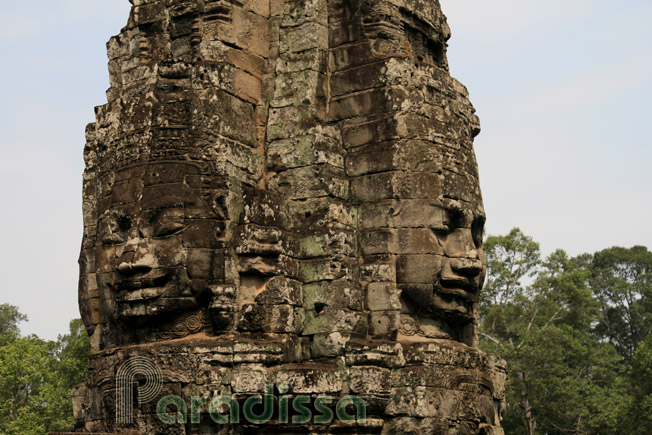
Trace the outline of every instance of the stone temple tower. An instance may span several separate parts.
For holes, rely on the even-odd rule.
[[[485,219],[472,140],[481,129],[465,88],[449,75],[446,52],[450,32],[437,0],[133,0],[128,23],[108,44],[110,80],[108,103],[96,108],[96,122],[87,127],[83,200],[84,223],[79,302],[93,348],[86,383],[73,392],[78,432],[126,434],[502,434],[500,416],[504,401],[505,362],[476,349],[478,306],[486,266],[481,244]]]

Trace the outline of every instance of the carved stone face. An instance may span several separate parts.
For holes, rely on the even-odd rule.
[[[216,249],[218,239],[224,228],[224,224],[202,197],[201,190],[192,186],[191,177],[198,177],[196,168],[188,164],[158,163],[127,168],[117,172],[109,194],[99,201],[107,205],[97,221],[96,262],[98,284],[105,314],[115,322],[130,325],[171,322],[186,314],[196,312],[210,300],[210,285],[223,281],[224,267],[223,251]]]
[[[442,250],[442,260],[441,269],[434,284],[434,291],[428,308],[431,312],[439,314],[446,319],[459,320],[463,323],[474,320],[474,308],[479,299],[479,293],[484,280],[486,268],[484,254],[482,248],[482,240],[485,217],[461,202],[449,202],[441,211],[443,217],[441,226],[432,229]]]
[[[400,237],[402,249],[397,261],[397,285],[402,291],[402,332],[406,335],[419,335],[434,338],[450,338],[471,343],[477,308],[480,298],[480,291],[485,277],[486,265],[482,244],[485,216],[479,208],[463,201],[445,200],[443,204],[425,203],[422,212],[429,216],[428,228],[405,229]]]

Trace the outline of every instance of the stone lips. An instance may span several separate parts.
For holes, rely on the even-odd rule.
[[[451,34],[437,1],[407,0],[198,1],[134,0],[127,26],[108,43],[110,82],[107,104],[96,108],[96,122],[86,128],[84,191],[84,236],[80,261],[80,309],[91,339],[93,355],[87,383],[75,393],[75,414],[81,432],[208,433],[208,426],[164,426],[147,403],[138,407],[133,428],[115,424],[115,369],[128,356],[150,357],[163,370],[167,394],[220,393],[242,395],[238,387],[254,379],[291,379],[308,386],[316,373],[326,376],[328,385],[316,384],[310,393],[358,394],[368,402],[370,427],[313,426],[300,428],[317,433],[448,433],[501,433],[499,416],[504,397],[504,362],[476,350],[479,295],[486,270],[481,238],[485,219],[472,140],[480,128],[465,88],[449,75],[445,44]],[[245,427],[227,426],[219,433],[248,433]],[[277,431],[282,427],[272,422],[255,429]]]

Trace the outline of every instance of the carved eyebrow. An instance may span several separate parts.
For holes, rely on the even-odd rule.
[[[181,217],[182,218],[185,216],[184,211],[184,207],[177,207],[171,206],[173,207],[166,207],[156,210],[153,217],[157,218],[167,216]]]
[[[153,211],[148,218],[151,223],[156,222],[162,219],[185,219],[184,206],[166,206]]]
[[[182,200],[178,198],[171,198],[172,202],[164,202],[155,208],[158,210],[161,210],[179,208],[184,208],[186,203]]]
[[[177,202],[178,203],[172,203],[166,204],[156,208],[155,210],[158,212],[163,212],[171,210],[182,210],[185,208],[185,204]]]

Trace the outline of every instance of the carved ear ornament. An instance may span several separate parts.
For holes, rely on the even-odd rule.
[[[400,320],[401,324],[399,331],[402,334],[406,336],[412,336],[416,335],[418,336],[425,337],[425,332],[421,328],[421,326],[418,320],[410,316],[406,315],[402,315]]]
[[[191,334],[200,332],[204,327],[208,326],[208,322],[204,313],[200,312],[200,313],[191,315],[184,319],[177,322],[171,326],[165,327],[157,331],[156,338],[158,340],[169,340],[183,338]]]

